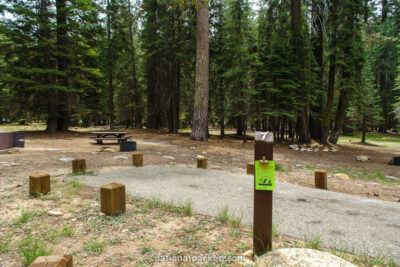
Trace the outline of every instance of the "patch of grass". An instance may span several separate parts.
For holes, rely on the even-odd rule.
[[[204,227],[200,225],[194,225],[194,226],[187,228],[184,229],[185,233],[192,234],[197,232],[201,230],[204,230]]]
[[[236,245],[236,249],[237,248],[241,250],[247,250],[248,248],[248,247],[245,243],[241,241],[242,242],[240,242]]]
[[[228,222],[229,218],[229,210],[228,206],[224,206],[223,208],[218,210],[217,213],[217,218],[220,222],[224,223]]]
[[[284,166],[278,163],[275,163],[275,170],[281,172],[286,172],[284,173],[290,172],[290,169],[286,169],[283,167]]]
[[[239,238],[241,235],[241,234],[238,230],[234,229],[232,229],[229,233],[229,235],[235,238]]]
[[[100,239],[94,239],[92,238],[84,243],[84,250],[93,254],[98,255],[104,250],[107,245],[107,242]]]
[[[24,260],[24,265],[27,266],[31,264],[37,257],[50,255],[50,252],[46,250],[45,245],[35,240],[30,237],[27,237],[27,238],[20,242],[18,246],[18,249],[22,256]]]
[[[92,170],[85,170],[87,171],[78,172],[74,172],[70,175],[72,176],[74,176],[87,175],[94,174],[94,171]]]
[[[162,201],[159,197],[153,197],[148,201],[147,201],[145,205],[147,209],[160,208],[171,212],[182,213],[186,215],[190,215],[192,212],[192,202],[193,201],[189,200],[180,205],[175,204],[173,200],[171,200],[167,202]]]
[[[190,215],[192,212],[192,202],[193,201],[189,200],[187,201],[186,201],[183,207],[183,213],[186,215]]]
[[[143,255],[151,253],[153,250],[153,248],[149,246],[146,246],[141,249],[141,254],[143,254]]]
[[[8,251],[8,246],[10,242],[10,239],[8,238],[3,238],[1,239],[0,240],[0,254],[4,253]]]
[[[272,237],[277,237],[278,236],[278,232],[277,225],[273,223],[272,226]]]
[[[317,250],[320,250],[321,241],[320,237],[317,237],[310,239],[306,237],[305,236],[304,241],[305,245],[310,248]]]
[[[47,235],[49,239],[53,241],[57,240],[62,237],[70,237],[74,235],[74,228],[70,225],[66,224],[68,225],[65,225],[61,228],[55,228],[49,229],[49,230]]]
[[[117,238],[110,239],[108,242],[109,245],[117,245],[122,243],[123,239],[120,237],[115,237]]]
[[[14,223],[15,225],[24,224],[30,221],[36,214],[35,212],[24,208],[23,210],[22,208],[20,215],[16,221]]]
[[[240,227],[240,225],[242,221],[243,215],[233,215],[233,213],[230,217],[230,220],[232,227],[236,228]]]
[[[367,132],[366,137],[367,142],[368,140],[378,142],[400,142],[400,137],[398,134],[397,136],[393,135],[387,135],[376,133],[368,133]],[[348,140],[352,142],[356,141],[360,141],[362,136],[360,135],[362,134],[357,134],[353,136],[346,136],[342,135],[339,139]]]
[[[231,223],[232,227],[237,228],[239,227],[242,221],[243,215],[236,215],[232,213],[229,212],[229,208],[227,205],[217,211],[217,220],[223,223],[227,223],[228,221]]]

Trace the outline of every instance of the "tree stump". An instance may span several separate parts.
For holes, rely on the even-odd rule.
[[[49,175],[45,173],[34,173],[36,174],[31,174],[29,177],[29,189],[30,195],[32,195],[36,196],[41,194],[46,195],[50,192],[50,175]]]
[[[203,157],[198,157],[197,160],[197,168],[207,169],[207,158]]]
[[[57,256],[41,256],[35,259],[35,261],[28,266],[30,267],[73,267],[73,259],[72,255],[59,255]]]
[[[125,186],[121,184],[117,183],[112,183],[104,185],[100,188],[101,211],[107,215],[111,216],[115,216],[119,213],[122,213],[126,211]]]
[[[327,172],[324,170],[316,170],[315,173],[315,188],[325,189],[329,189],[327,187]]]
[[[143,154],[141,153],[133,153],[132,156],[132,165],[138,167],[143,167]]]
[[[254,162],[250,162],[248,163],[247,164],[247,174],[254,174],[255,169],[254,164]]]
[[[76,160],[72,160],[72,172],[74,173],[78,173],[85,172],[86,170],[86,160],[84,159],[74,159]]]

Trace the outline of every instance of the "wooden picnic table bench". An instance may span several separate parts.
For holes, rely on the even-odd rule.
[[[91,132],[97,136],[92,138],[95,140],[96,140],[97,144],[102,144],[104,140],[117,140],[118,142],[119,143],[123,141],[127,141],[129,139],[133,137],[131,136],[124,136],[129,133],[127,132]]]

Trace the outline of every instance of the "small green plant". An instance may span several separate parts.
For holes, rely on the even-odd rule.
[[[98,255],[102,252],[107,245],[107,242],[99,239],[91,239],[84,243],[84,249],[89,252],[94,253],[92,254]]]
[[[4,238],[6,239],[0,239],[0,254],[8,251],[8,246],[10,241],[9,238]]]
[[[304,241],[307,247],[317,250],[320,250],[321,241],[320,237],[316,237],[310,240],[306,237],[305,236]]]
[[[249,248],[248,247],[244,242],[239,242],[236,247],[241,250],[245,250]]]
[[[278,163],[275,163],[275,170],[281,172],[290,172],[290,170],[288,169],[286,169],[283,167],[284,166]]]
[[[192,212],[192,202],[193,201],[189,200],[187,201],[186,201],[183,207],[183,213],[187,215],[190,215]]]
[[[230,231],[229,234],[229,235],[233,237],[238,238],[241,236],[241,233],[237,230],[234,229]]]
[[[241,227],[240,226],[240,225],[242,221],[243,215],[239,215],[235,216],[236,215],[231,215],[230,218],[231,225],[235,228]]]
[[[74,172],[71,174],[72,176],[87,175],[93,174],[95,172],[92,170],[88,170],[86,171],[78,172]]]
[[[224,208],[218,210],[217,213],[217,218],[220,222],[225,223],[229,220],[229,209],[227,205],[223,207]]]
[[[25,209],[22,209],[19,217],[18,218],[15,222],[16,225],[20,224],[24,224],[30,221],[35,215],[36,214],[32,211],[28,210],[24,208]]]
[[[109,245],[115,245],[123,243],[121,242],[123,241],[121,237],[117,237],[115,238],[114,238],[108,241]]]
[[[18,248],[18,249],[22,256],[24,260],[24,265],[29,266],[37,257],[41,256],[45,256],[50,255],[50,252],[46,250],[45,245],[33,239],[30,236],[25,239],[19,243]]]
[[[141,250],[141,254],[146,255],[144,254],[148,254],[154,249],[151,247],[145,246],[147,247],[143,247]]]
[[[278,235],[277,225],[273,223],[272,226],[272,237],[277,237]]]

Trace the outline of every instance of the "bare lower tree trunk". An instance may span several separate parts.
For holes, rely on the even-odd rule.
[[[362,130],[362,143],[366,143],[366,133],[367,129],[366,125],[367,117],[366,112],[364,109],[363,115]],[[365,107],[364,108],[365,110]]]
[[[208,109],[209,87],[209,30],[208,11],[209,13],[208,1],[204,0],[198,0],[197,22],[196,29],[196,81],[195,88],[194,111],[191,139],[199,141],[208,141]]]
[[[68,56],[69,52],[67,46],[68,48],[68,42],[67,13],[66,0],[57,0],[56,2],[57,40],[56,44],[57,48],[57,58],[58,72],[66,74],[69,63]],[[70,111],[70,102],[68,89],[69,85],[68,77],[64,75],[58,75],[58,83],[63,89],[58,92],[59,101],[58,106],[57,129],[58,130],[64,131],[68,130],[69,125]]]
[[[331,133],[329,140],[330,143],[336,144],[339,138],[344,122],[346,109],[347,107],[347,92],[343,90],[340,93],[339,101],[335,121],[335,125]]]

